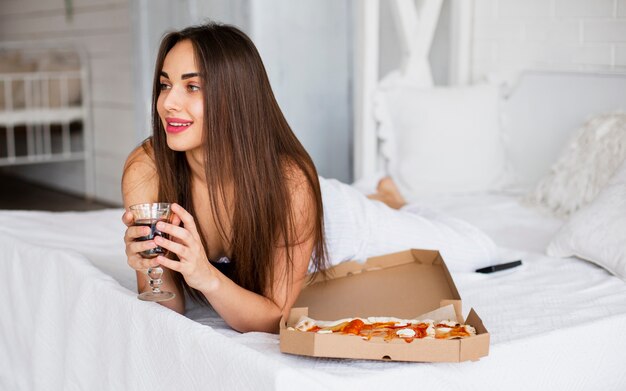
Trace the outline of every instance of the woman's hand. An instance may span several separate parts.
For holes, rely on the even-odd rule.
[[[132,213],[128,211],[125,211],[122,217],[122,221],[127,227],[124,238],[126,249],[127,261],[130,267],[137,271],[145,271],[147,268],[160,266],[159,265],[155,258],[149,259],[142,257],[140,253],[156,247],[157,245],[154,240],[140,241],[136,241],[136,239],[150,235],[151,231],[151,228],[146,226],[134,226],[134,218]],[[175,215],[171,224],[180,225],[180,219]]]
[[[171,206],[172,211],[175,215],[176,222],[169,224],[164,222],[160,222],[156,225],[158,230],[169,235],[171,240],[160,237],[155,237],[154,242],[158,245],[178,255],[179,261],[171,260],[161,255],[155,258],[156,262],[174,271],[181,273],[189,286],[203,292],[207,292],[215,289],[218,282],[214,267],[209,262],[192,215],[179,205],[174,203]],[[184,227],[178,226],[182,220]]]
[[[134,226],[134,218],[132,213],[126,210],[122,217],[122,221],[127,227],[124,237],[126,256],[127,254],[127,261],[130,267],[137,271],[144,271],[149,268],[159,266],[155,259],[148,259],[144,258],[139,254],[143,251],[151,249],[157,246],[153,240],[143,241],[136,241],[136,239],[149,235],[151,231],[150,227],[144,226]]]

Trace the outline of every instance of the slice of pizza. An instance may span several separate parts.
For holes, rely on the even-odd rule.
[[[374,337],[382,337],[386,342],[399,338],[409,342],[415,339],[446,339],[465,338],[476,334],[475,329],[469,325],[462,325],[450,320],[444,320],[436,322],[430,319],[402,319],[390,317],[348,318],[335,321],[320,321],[303,315],[292,329],[304,332],[313,332],[321,334],[328,334],[335,333],[359,336],[366,340],[370,340]]]
[[[463,325],[458,323],[454,321],[447,320],[438,322],[435,326],[435,339],[447,339],[464,338],[469,337],[476,334],[475,330],[472,326],[468,325]]]

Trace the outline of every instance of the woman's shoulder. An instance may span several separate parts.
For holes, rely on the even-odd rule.
[[[158,194],[158,180],[156,167],[154,158],[154,154],[150,140],[148,139],[132,151],[127,158],[124,166],[122,178],[122,191],[125,203],[128,204],[139,202],[143,202],[156,201]]]
[[[287,188],[292,197],[303,198],[301,197],[307,198],[312,195],[312,190],[310,180],[316,181],[317,177],[308,178],[309,176],[305,169],[298,165],[297,163],[288,161],[283,161],[283,176]]]
[[[153,151],[151,140],[147,139],[129,153],[124,166],[124,175],[133,175],[139,173],[156,172],[156,167],[154,157],[154,149]]]

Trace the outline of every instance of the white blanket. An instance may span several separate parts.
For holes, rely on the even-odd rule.
[[[508,251],[505,256],[524,258],[523,267],[491,275],[460,273],[453,274],[467,311],[471,305],[477,310],[492,336],[491,354],[479,361],[453,364],[402,363],[310,358],[280,354],[277,336],[263,333],[238,333],[230,329],[211,310],[191,306],[185,318],[156,304],[136,300],[134,272],[126,266],[122,241],[121,210],[76,213],[0,212],[0,389],[69,390],[222,389],[389,389],[393,387],[430,388],[439,390],[564,389],[623,389],[626,383],[623,359],[626,345],[626,284],[593,265],[576,259],[555,259],[534,252]],[[517,204],[505,198],[483,203],[479,200],[467,200],[454,210],[457,216],[480,215],[483,220],[475,222],[490,234],[509,215],[522,215]],[[530,220],[519,222],[522,227],[532,225]]]

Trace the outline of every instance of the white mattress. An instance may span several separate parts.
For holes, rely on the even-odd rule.
[[[423,202],[467,220],[488,232],[502,248],[502,260],[523,259],[524,266],[490,275],[459,273],[453,275],[467,311],[474,306],[492,335],[490,355],[478,361],[455,364],[403,363],[311,358],[280,354],[277,336],[263,333],[240,334],[230,329],[211,310],[192,306],[185,318],[154,304],[136,300],[134,272],[126,266],[122,241],[121,210],[76,213],[0,212],[0,301],[2,336],[0,343],[0,389],[18,389],[25,384],[46,384],[48,389],[146,389],[150,387],[185,389],[389,389],[393,387],[432,387],[437,390],[566,389],[626,389],[626,374],[623,369],[626,335],[626,284],[597,266],[577,259],[554,259],[541,254],[560,222],[520,206],[514,197],[493,195],[433,198]],[[36,305],[38,300],[51,307],[48,312]],[[34,334],[48,337],[27,342]],[[17,284],[28,276],[30,285]],[[29,304],[38,316],[28,314]]]

